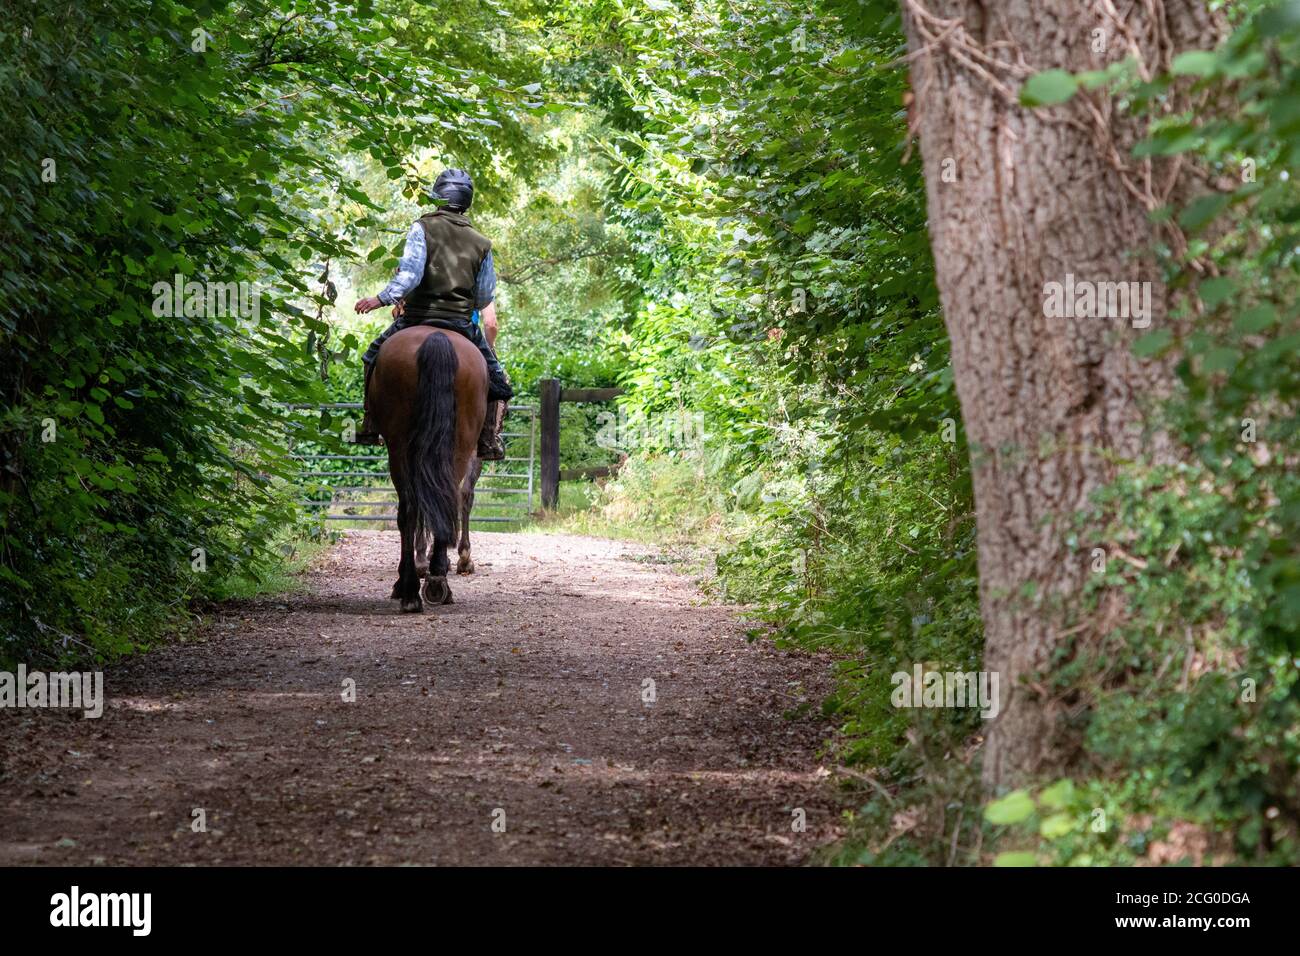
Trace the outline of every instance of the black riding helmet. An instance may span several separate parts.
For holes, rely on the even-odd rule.
[[[473,184],[470,175],[462,169],[450,168],[440,173],[435,182],[432,191],[434,197],[444,200],[446,207],[452,211],[463,212],[469,210],[473,197]]]

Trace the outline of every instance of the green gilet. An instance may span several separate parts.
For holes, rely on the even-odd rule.
[[[425,214],[418,221],[424,231],[426,243],[426,264],[422,280],[406,297],[405,315],[408,320],[417,322],[435,318],[454,319],[469,319],[475,309],[475,287],[478,270],[491,247],[491,242],[474,229],[466,215],[442,209]]]

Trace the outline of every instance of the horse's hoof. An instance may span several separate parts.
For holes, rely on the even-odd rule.
[[[457,565],[457,574],[466,575],[475,573],[475,565],[468,552],[460,555]]]
[[[423,565],[417,565],[415,570],[418,577],[422,579],[427,576],[429,568],[428,563]]]
[[[431,604],[437,605],[453,603],[452,593],[445,577],[427,577],[423,589],[424,598]]]
[[[406,600],[402,600],[401,605],[401,611],[404,613],[417,613],[423,611],[423,603],[418,595],[412,599]]]

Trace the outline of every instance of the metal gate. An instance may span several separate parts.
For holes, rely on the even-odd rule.
[[[333,453],[327,452],[292,455],[305,466],[297,475],[301,496],[299,504],[328,521],[396,522],[396,493],[388,473],[386,454]],[[533,509],[536,439],[536,407],[511,404],[503,433],[508,453],[503,461],[485,463],[477,488],[471,523],[512,523],[527,520]],[[355,411],[357,420],[361,417],[361,403],[333,403],[290,408],[323,411]]]

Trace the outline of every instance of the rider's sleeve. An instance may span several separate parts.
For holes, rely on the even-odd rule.
[[[407,235],[404,251],[393,279],[377,297],[383,304],[390,305],[406,296],[419,284],[426,267],[427,248],[423,229],[417,221],[411,227]]]
[[[475,289],[475,306],[477,310],[482,310],[494,301],[495,291],[497,281],[492,252],[490,248],[480,265],[476,276]]]

